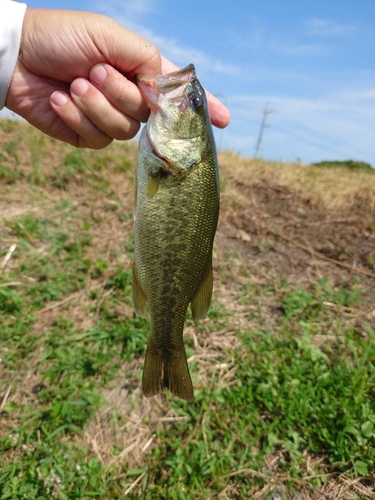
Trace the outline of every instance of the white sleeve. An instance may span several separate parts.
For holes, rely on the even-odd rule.
[[[8,0],[0,0],[0,110],[4,107],[8,91],[16,64],[19,52],[21,37],[23,21],[26,9],[26,4],[15,2]]]

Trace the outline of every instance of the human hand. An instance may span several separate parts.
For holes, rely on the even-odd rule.
[[[151,43],[105,16],[93,13],[27,8],[25,16],[19,58],[8,93],[6,106],[23,117],[46,134],[79,147],[104,148],[114,139],[129,139],[135,136],[141,123],[147,120],[149,112],[139,90],[133,82],[134,75],[140,73],[152,77],[161,74],[161,62],[159,50]],[[209,105],[213,123],[221,128],[229,123],[229,112],[217,99],[209,97]],[[163,71],[168,72],[176,67],[163,58]]]
[[[141,37],[124,28],[108,17],[94,13],[44,9],[27,8],[24,20],[19,57],[7,97],[6,106],[49,135],[79,147],[104,148],[114,139],[128,139],[134,136],[139,128],[139,122],[147,119],[148,109],[132,79],[134,73],[142,72],[153,77],[161,71],[160,55],[158,49]],[[105,71],[108,77],[96,86]]]

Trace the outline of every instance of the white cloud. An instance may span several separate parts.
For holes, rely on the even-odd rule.
[[[308,34],[320,36],[325,37],[330,37],[345,36],[352,33],[356,32],[359,28],[358,24],[341,24],[335,21],[327,20],[325,19],[313,18],[306,21],[306,25]]]
[[[159,35],[152,30],[144,26],[144,21],[146,14],[156,10],[156,5],[155,0],[139,0],[131,2],[120,2],[117,0],[110,0],[103,3],[97,1],[94,7],[97,12],[101,12],[108,15],[127,28],[133,31],[147,39],[157,46],[162,54],[177,65],[182,66],[193,63],[200,68],[200,74],[207,68],[208,72],[222,73],[231,72],[234,76],[242,74],[242,69],[236,65],[225,62],[211,56],[206,52],[191,46],[184,46],[177,40]]]
[[[320,54],[326,52],[326,48],[323,44],[303,43],[297,38],[294,33],[280,33],[270,32],[257,26],[254,32],[250,29],[245,33],[239,33],[232,30],[228,32],[229,43],[236,48],[236,50],[243,54],[253,54],[255,58],[261,54],[279,54],[289,56],[307,56]]]
[[[194,47],[185,46],[181,44],[175,39],[162,36],[155,33],[151,30],[139,24],[134,24],[131,29],[150,41],[157,46],[162,54],[168,59],[180,66],[184,66],[192,62],[203,70],[207,69],[209,72],[222,73],[227,73],[229,72],[234,75],[238,75],[242,74],[242,68],[232,64],[220,61],[220,60],[211,56],[207,53]],[[129,24],[121,23],[127,26],[129,28]]]
[[[270,40],[265,46],[267,50],[271,52],[288,56],[292,56],[303,57],[313,56],[326,53],[327,49],[325,46],[316,44],[307,44],[299,43],[295,41],[289,42],[281,40]]]
[[[105,2],[95,1],[97,2],[90,3],[90,10],[95,10],[96,12],[100,12],[109,16],[119,22],[118,17],[119,13],[125,20],[127,20],[131,23],[137,20],[139,16],[143,16],[156,10],[155,0],[137,0],[121,2],[117,0],[105,0]]]
[[[193,47],[188,47],[181,45],[178,41],[160,36],[155,34],[152,31],[148,30],[142,35],[145,36],[156,45],[164,56],[178,65],[185,65],[191,62],[200,67],[216,73],[230,73],[233,75],[239,75],[242,73],[242,69],[235,65],[225,62],[223,62],[211,56],[207,53]]]

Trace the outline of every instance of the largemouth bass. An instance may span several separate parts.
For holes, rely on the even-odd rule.
[[[196,321],[207,313],[212,293],[212,250],[219,212],[219,179],[217,157],[204,89],[196,78],[195,68],[192,64],[183,69],[151,79],[141,75],[137,75],[137,84],[145,97],[151,110],[149,119],[140,136],[137,168],[135,214],[135,241],[133,279],[133,302],[136,313],[143,318],[146,314],[148,305],[151,323],[151,330],[146,352],[142,383],[144,395],[148,397],[159,393],[166,388],[179,397],[189,401],[193,400],[193,390],[183,340],[183,331],[187,308],[191,304],[192,316]]]

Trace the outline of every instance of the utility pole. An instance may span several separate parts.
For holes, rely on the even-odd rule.
[[[257,158],[259,153],[260,148],[263,136],[264,128],[269,125],[266,125],[267,116],[274,112],[270,109],[268,109],[268,105],[267,103],[263,111],[263,115],[261,123],[258,137],[257,142],[255,147],[255,151],[254,158]]]

